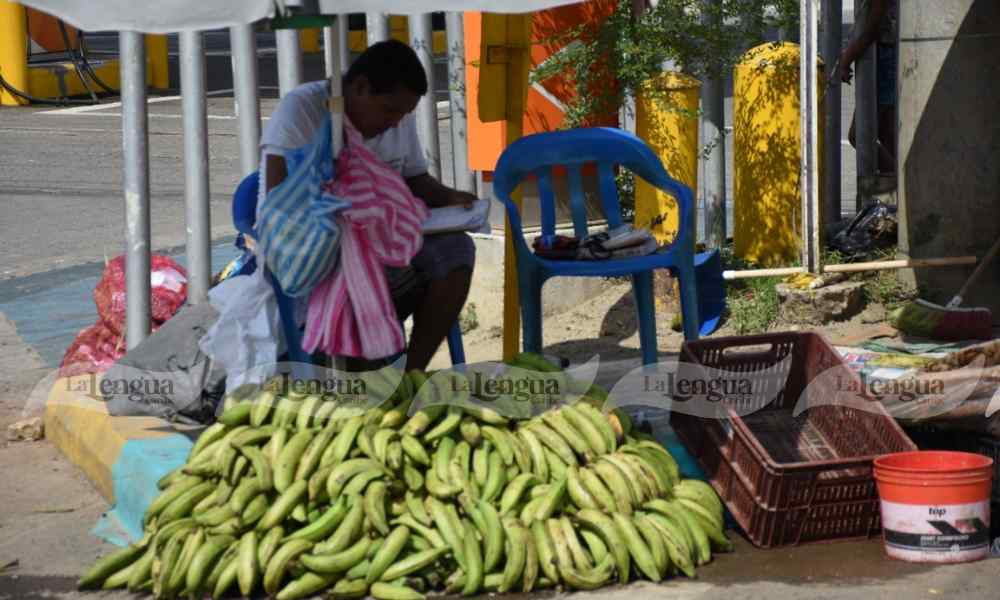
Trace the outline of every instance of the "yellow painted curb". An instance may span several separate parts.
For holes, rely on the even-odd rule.
[[[74,464],[84,471],[104,498],[111,502],[115,502],[112,470],[126,442],[133,439],[147,439],[161,437],[178,433],[174,427],[161,419],[150,417],[114,417],[109,415],[104,401],[98,400],[99,378],[90,374],[57,379],[48,396],[45,413],[45,425],[46,437]]]

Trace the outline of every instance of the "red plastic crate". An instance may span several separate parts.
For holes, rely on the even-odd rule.
[[[829,369],[840,366],[843,380],[861,390],[857,375],[847,370],[838,354],[821,335],[807,331],[691,341],[684,344],[680,360],[740,376],[782,366],[787,377],[782,385],[773,380],[757,380],[751,404],[768,404],[742,417],[732,410],[723,409],[718,420],[672,412],[671,424],[691,454],[697,458],[712,484],[754,545],[766,548],[813,542],[867,538],[879,531],[878,494],[872,474],[872,459],[883,454],[917,449],[896,422],[876,401],[864,411],[839,405],[816,406],[793,418],[793,408],[811,381]]]

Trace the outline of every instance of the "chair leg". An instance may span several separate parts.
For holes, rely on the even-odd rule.
[[[527,352],[541,353],[542,347],[542,315],[541,292],[543,282],[535,278],[523,277],[519,279],[519,295],[521,306],[523,341],[523,349]]]
[[[686,340],[697,340],[700,335],[700,318],[696,275],[693,268],[678,271],[679,275],[679,284],[684,336]]]
[[[642,360],[644,365],[654,364],[657,360],[657,344],[653,289],[653,271],[640,272],[633,275],[633,288],[638,318]]]
[[[461,331],[459,323],[456,321],[449,332],[447,340],[448,342],[450,356],[453,366],[464,364],[465,360],[464,349]]]

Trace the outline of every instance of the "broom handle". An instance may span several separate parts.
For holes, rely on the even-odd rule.
[[[956,296],[949,305],[956,305],[961,303],[964,296],[981,274],[985,271],[995,258],[1000,251],[1000,238],[998,238],[979,264],[958,292]]]

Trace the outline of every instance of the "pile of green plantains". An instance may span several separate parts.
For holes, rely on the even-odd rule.
[[[655,581],[681,574],[689,577],[717,551],[732,550],[723,530],[723,506],[710,486],[697,480],[681,480],[673,457],[649,436],[633,431],[625,413],[600,410],[607,394],[595,385],[576,403],[556,407],[525,420],[512,420],[485,406],[435,404],[419,408],[413,399],[424,385],[441,399],[457,388],[410,370],[381,407],[361,411],[324,395],[276,394],[266,386],[245,399],[227,398],[217,423],[207,428],[195,442],[185,465],[164,477],[144,519],[145,537],[139,542],[101,559],[79,580],[80,589],[123,588],[161,598],[264,594],[287,600],[325,593],[331,598],[419,599],[429,592],[473,594],[550,588],[591,589],[636,577]],[[536,372],[565,375],[539,356],[524,354],[514,364]]]

